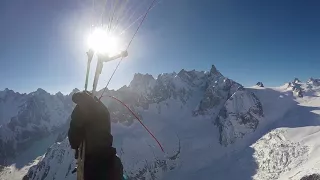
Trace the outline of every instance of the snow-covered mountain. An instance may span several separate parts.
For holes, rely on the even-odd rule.
[[[0,165],[7,165],[22,151],[31,146],[32,142],[33,142],[51,134],[51,133],[56,131],[64,125],[69,117],[74,105],[71,100],[71,94],[66,96],[60,93],[52,95],[39,88],[38,90],[29,94],[22,94],[6,89],[0,92]]]
[[[160,74],[156,79],[149,75],[136,74],[129,86],[125,86],[116,91],[107,91],[108,95],[115,96],[130,106],[144,121],[160,140],[165,148],[165,154],[163,154],[153,141],[123,106],[107,98],[103,100],[112,113],[113,125],[113,132],[115,139],[115,145],[122,160],[127,174],[131,179],[157,179],[166,178],[170,174],[180,170],[197,172],[196,170],[206,167],[208,162],[212,162],[223,155],[225,147],[239,140],[255,131],[263,117],[263,110],[261,104],[254,94],[235,82],[223,76],[214,66],[207,72],[190,71],[182,70],[178,73],[170,73]],[[44,178],[67,179],[74,179],[75,175],[70,173],[75,166],[74,153],[70,148],[67,139],[52,146],[39,164],[31,168],[28,175],[30,179]]]
[[[233,94],[227,101],[224,106],[221,110],[216,120],[216,124],[218,125],[220,134],[220,143],[226,146],[233,143],[238,139],[246,135],[255,131],[258,126],[260,121],[262,121],[264,116],[262,107],[261,103],[257,97],[251,92],[247,91],[243,88],[239,88],[238,91]]]
[[[103,101],[111,112],[112,123],[112,133],[114,137],[114,144],[123,163],[126,174],[132,179],[201,179],[205,180],[220,179],[258,179],[299,179],[303,176],[319,172],[320,152],[320,144],[317,139],[320,131],[320,86],[316,83],[320,81],[312,78],[306,82],[302,82],[297,79],[280,87],[274,88],[268,88],[257,86],[246,88],[221,74],[213,65],[210,71],[193,71],[182,70],[178,73],[164,73],[155,78],[150,75],[136,74],[129,86],[125,86],[116,91],[107,91]],[[53,144],[44,155],[36,159],[36,165],[30,168],[24,179],[63,179],[72,180],[76,179],[76,175],[71,172],[75,166],[74,153],[68,144],[68,140],[60,136],[60,141]],[[156,136],[164,147],[165,153],[163,153],[154,141],[129,112],[125,107],[108,97],[109,95],[117,97],[125,103],[140,116],[142,120]],[[0,179],[12,179],[12,171],[5,170],[0,175]],[[299,92],[304,95],[300,97]]]

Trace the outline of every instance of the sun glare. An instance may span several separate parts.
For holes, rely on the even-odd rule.
[[[89,47],[93,49],[95,51],[102,54],[106,54],[110,57],[115,55],[119,53],[120,51],[119,42],[119,38],[113,34],[111,33],[109,33],[105,30],[100,28],[96,28],[89,37],[88,40]]]

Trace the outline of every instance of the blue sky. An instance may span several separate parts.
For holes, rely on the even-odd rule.
[[[213,63],[226,76],[233,79],[246,86],[250,86],[261,80],[266,86],[278,86],[296,77],[305,80],[310,77],[320,77],[320,1],[308,0],[303,1],[281,0],[260,1],[254,0],[162,0],[150,13],[129,50],[129,57],[124,60],[111,83],[109,88],[117,88],[129,83],[135,72],[148,73],[156,76],[160,73],[178,71],[183,68],[189,70],[209,70]],[[52,93],[59,91],[67,93],[76,87],[83,90],[86,62],[87,38],[92,17],[98,17],[102,8],[97,1],[96,13],[91,13],[90,0],[1,0],[0,5],[0,21],[2,25],[0,29],[0,89],[8,88],[21,92],[28,92],[33,91],[40,87]],[[117,62],[113,62],[105,65],[99,84],[100,89],[105,85]],[[135,31],[133,26],[123,38],[128,41],[130,36]],[[150,0],[140,0],[147,4]],[[141,7],[146,5],[141,3]]]

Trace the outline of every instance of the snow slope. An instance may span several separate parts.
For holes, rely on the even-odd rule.
[[[39,158],[45,153],[52,144],[56,142],[57,136],[57,134],[53,134],[49,136],[33,142],[29,148],[22,152],[13,160],[9,163],[8,161],[8,165],[1,171],[0,172],[0,179],[7,180],[21,180],[29,170],[29,168],[35,165],[39,162]]]

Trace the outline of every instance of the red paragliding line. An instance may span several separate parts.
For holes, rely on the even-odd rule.
[[[153,138],[157,143],[158,144],[162,151],[163,152],[164,152],[164,148],[163,147],[156,137],[153,134],[143,123],[137,115],[124,103],[120,100],[113,96],[107,96],[111,98],[112,98],[120,103],[128,109],[131,113],[139,122],[145,129]]]

